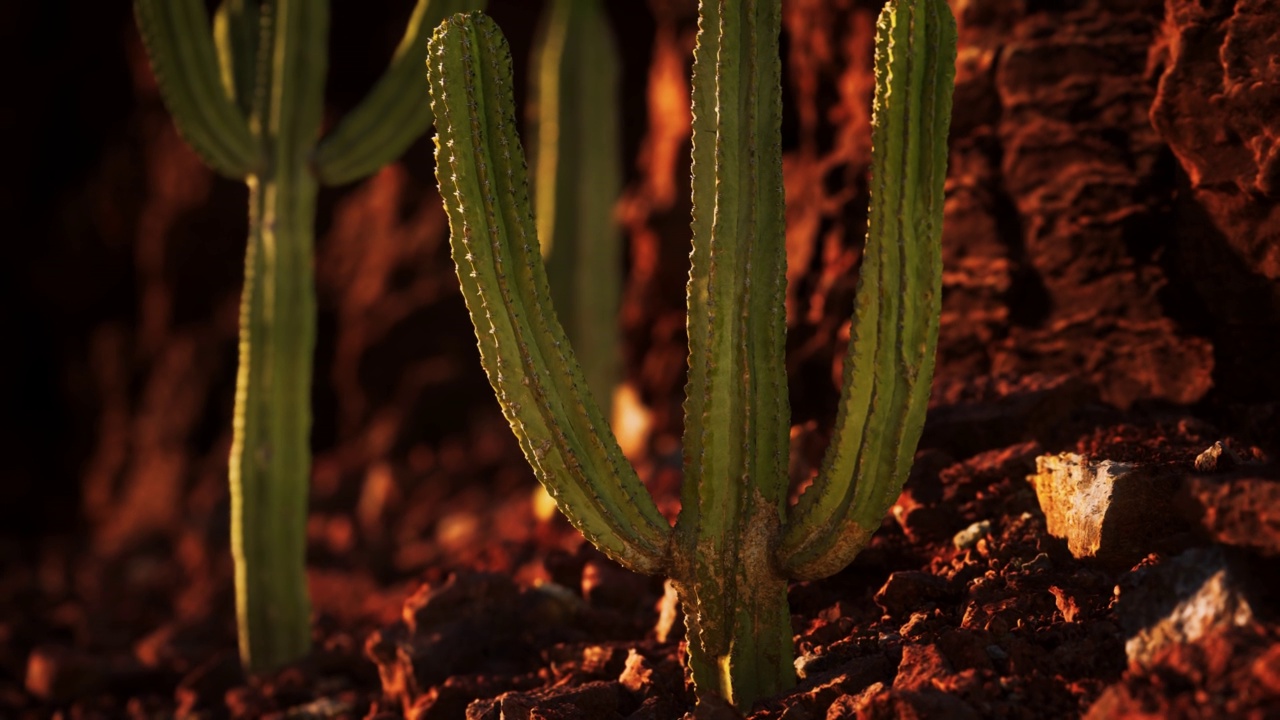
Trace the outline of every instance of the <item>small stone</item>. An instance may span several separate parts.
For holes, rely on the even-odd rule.
[[[40,646],[32,650],[28,658],[25,685],[28,693],[53,704],[65,704],[99,690],[104,684],[104,668],[88,655],[70,648],[55,646]]]
[[[635,649],[630,649],[622,671],[619,677],[619,683],[633,693],[642,693],[652,685],[653,670],[644,656],[640,655]]]
[[[349,700],[330,698],[320,698],[310,702],[292,707],[283,713],[283,719],[288,720],[327,720],[333,718],[351,717],[356,708],[355,704]]]
[[[674,638],[673,634],[681,631],[683,625],[679,621],[682,617],[678,595],[674,583],[669,579],[664,582],[664,593],[658,604],[659,615],[655,629],[656,639],[663,644]]]
[[[986,646],[986,651],[989,657],[993,660],[999,661],[1008,659],[1008,653],[998,645],[994,644]]]
[[[1066,540],[1070,552],[1077,558],[1092,558],[1116,568],[1126,568],[1186,531],[1187,523],[1172,510],[1172,498],[1181,482],[1181,473],[1168,466],[1140,466],[1106,460],[1093,462],[1073,453],[1037,457],[1037,472],[1028,478],[1035,489],[1050,534]]]
[[[905,645],[902,650],[902,657],[893,685],[894,690],[915,690],[932,688],[934,680],[951,674],[955,671],[938,644],[919,644]]]
[[[981,539],[989,534],[991,529],[991,523],[987,519],[974,523],[954,536],[953,543],[957,550],[964,550],[973,547]]]
[[[1219,440],[1196,457],[1194,463],[1195,471],[1202,473],[1214,473],[1232,468],[1240,464],[1240,459],[1238,455]]]
[[[582,649],[580,667],[582,672],[595,676],[616,676],[623,671],[627,657],[622,647],[602,645],[592,645]]]
[[[923,605],[943,598],[950,594],[950,588],[946,579],[921,571],[899,571],[891,574],[883,586],[875,595],[874,600],[886,613],[896,616],[907,616],[912,612],[922,609]]]
[[[929,622],[933,617],[932,613],[920,612],[913,612],[907,621],[899,628],[899,635],[905,639],[921,635],[927,629]]]
[[[1054,596],[1056,605],[1065,622],[1070,623],[1076,622],[1081,613],[1081,609],[1074,595],[1067,591],[1055,585],[1049,587],[1050,593]]]
[[[1115,612],[1128,636],[1125,646],[1129,661],[1146,666],[1162,648],[1175,643],[1192,643],[1214,631],[1234,626],[1241,627],[1254,623],[1254,615],[1242,574],[1220,547],[1192,549],[1163,564],[1140,568],[1122,580]]]

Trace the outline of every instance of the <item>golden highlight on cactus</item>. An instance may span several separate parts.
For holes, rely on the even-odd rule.
[[[905,481],[921,433],[933,369],[940,310],[941,224],[955,54],[955,24],[945,0],[890,0],[879,18],[876,46],[872,208],[836,425],[822,470],[795,507],[786,507],[789,413],[785,372],[785,233],[781,159],[780,0],[702,0],[693,81],[693,246],[688,287],[689,374],[685,407],[683,511],[670,528],[621,454],[555,314],[539,247],[523,154],[515,129],[509,51],[495,24],[480,13],[457,15],[442,24],[431,40],[427,63],[437,130],[437,176],[450,220],[452,253],[488,377],[535,473],[576,528],[611,557],[637,572],[666,574],[676,585],[685,612],[689,663],[699,697],[718,694],[744,709],[795,684],[787,591],[789,580],[824,577],[840,570],[862,549]]]

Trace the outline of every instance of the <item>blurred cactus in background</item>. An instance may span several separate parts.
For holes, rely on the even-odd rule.
[[[531,75],[534,113],[530,124],[537,231],[550,284],[553,305],[581,364],[587,385],[608,418],[611,398],[620,374],[620,352],[617,319],[622,291],[622,237],[612,213],[622,185],[619,99],[616,94],[619,71],[617,51],[601,0],[550,0],[544,11],[535,46]]]
[[[236,390],[230,476],[238,622],[242,661],[252,671],[268,670],[302,657],[310,647],[310,612],[305,567],[307,502],[310,470],[311,384],[316,318],[314,279],[314,221],[318,184],[352,183],[394,160],[432,123],[431,107],[421,85],[430,29],[453,12],[481,7],[484,0],[418,0],[391,65],[366,98],[325,137],[320,139],[329,26],[329,0],[223,0],[211,24],[201,0],[135,0],[135,16],[164,100],[182,136],[214,171],[244,181],[249,189],[249,228],[240,324],[240,360]]]

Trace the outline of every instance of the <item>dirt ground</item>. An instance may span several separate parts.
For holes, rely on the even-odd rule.
[[[682,624],[661,579],[630,575],[593,550],[559,515],[547,515],[482,372],[449,257],[428,140],[367,182],[323,191],[317,226],[319,320],[309,557],[316,651],[304,661],[268,677],[245,678],[236,654],[226,481],[246,200],[242,186],[214,177],[184,145],[164,111],[125,3],[92,3],[68,26],[41,2],[0,10],[0,49],[18,72],[0,123],[6,143],[0,206],[13,234],[0,275],[0,458],[0,718],[678,718],[694,709],[682,666]],[[911,480],[867,549],[842,573],[790,589],[800,685],[747,711],[748,718],[1280,718],[1280,257],[1280,6],[1273,0],[954,0],[961,33],[944,243],[944,314],[931,409]],[[822,455],[834,412],[866,217],[874,0],[785,0],[783,39],[793,481],[808,479]],[[689,218],[687,89],[697,9],[688,0],[610,2],[625,64],[621,84],[629,178],[617,211],[628,241],[622,317],[630,454],[665,512],[678,506]],[[382,70],[412,4],[334,0],[329,122],[354,105]],[[523,74],[539,2],[495,0],[490,4]],[[1108,502],[1083,501],[1046,469],[1063,452],[1109,484]],[[697,718],[739,718],[731,708],[705,704]]]

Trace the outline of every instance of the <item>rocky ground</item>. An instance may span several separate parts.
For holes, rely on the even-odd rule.
[[[0,46],[22,68],[10,95],[22,112],[0,114],[8,149],[0,205],[16,240],[0,273],[1,384],[0,581],[0,717],[170,717],[677,718],[693,708],[680,661],[682,625],[661,582],[617,569],[543,506],[482,376],[449,259],[427,142],[367,182],[322,194],[317,265],[321,304],[312,511],[308,527],[316,652],[273,677],[244,678],[235,653],[225,481],[245,200],[242,188],[211,176],[172,130],[124,5],[102,3],[66,28],[36,3],[5,11]],[[942,340],[929,420],[910,481],[867,550],[842,574],[791,588],[799,687],[752,709],[752,718],[932,717],[1280,717],[1280,374],[1280,93],[1280,7],[1272,0],[1053,2],[956,0],[961,42],[948,188]],[[821,456],[832,416],[865,219],[874,0],[786,0],[784,20],[793,479],[803,482]],[[677,502],[684,353],[683,295],[689,239],[687,73],[694,28],[691,2],[612,3],[623,53],[626,154],[635,160],[618,211],[629,241],[624,308],[627,446],[665,511]],[[354,104],[381,70],[412,4],[335,1],[330,103],[334,117]],[[491,10],[511,39],[519,73],[539,4],[494,0]],[[736,717],[730,709],[706,705],[700,717]]]

